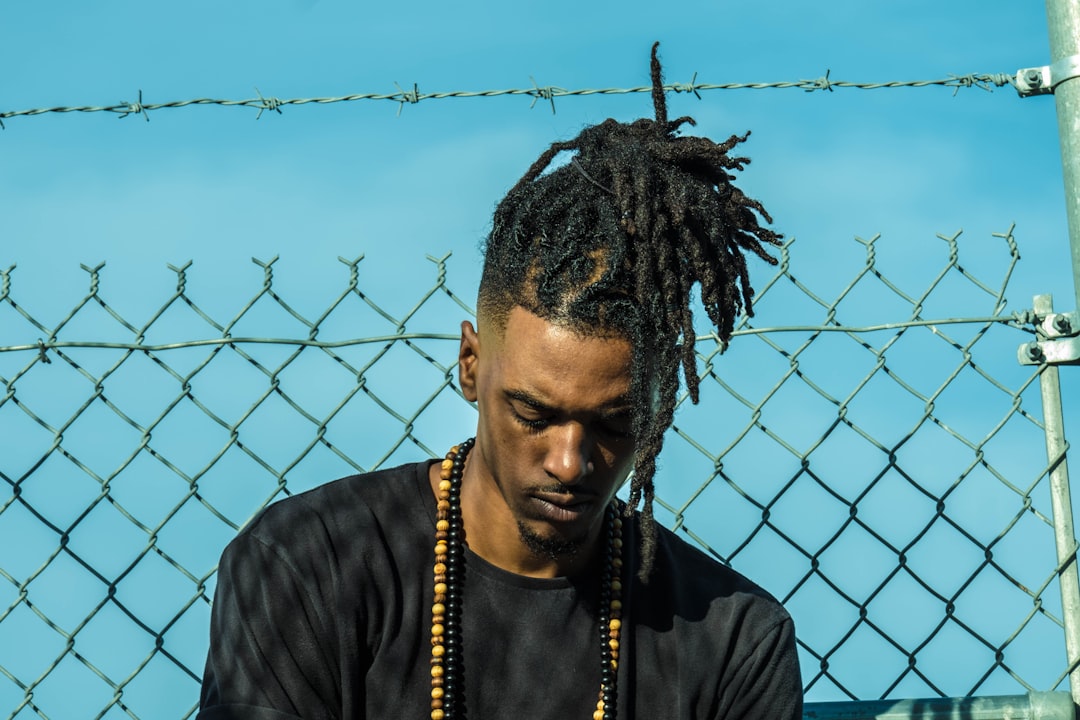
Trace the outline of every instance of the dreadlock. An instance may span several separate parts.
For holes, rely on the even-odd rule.
[[[775,265],[764,245],[780,245],[781,235],[758,224],[758,216],[773,221],[762,205],[731,184],[731,171],[743,169],[750,159],[728,154],[750,135],[733,135],[724,142],[675,134],[684,125],[696,125],[691,116],[669,121],[656,42],[651,51],[651,80],[655,119],[640,119],[628,124],[611,119],[585,129],[572,141],[554,143],[540,156],[497,207],[486,246],[478,309],[502,331],[511,308],[521,306],[546,320],[589,335],[614,333],[629,339],[633,348],[631,394],[635,451],[628,515],[642,501],[642,580],[650,573],[655,551],[654,491],[653,478],[665,431],[672,423],[679,382],[679,365],[692,401],[697,403],[699,391],[691,301],[691,286],[699,283],[701,301],[723,344],[728,342],[738,313],[753,314],[745,250]],[[567,150],[575,153],[569,163],[545,173],[556,156]]]

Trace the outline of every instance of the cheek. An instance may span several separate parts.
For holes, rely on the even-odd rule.
[[[626,447],[618,447],[604,448],[602,451],[605,464],[616,477],[621,481],[628,475],[632,467],[634,458],[634,450],[631,443]]]

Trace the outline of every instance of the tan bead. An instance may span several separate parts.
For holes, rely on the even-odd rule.
[[[440,664],[438,665],[431,665],[431,674],[432,678],[441,677],[444,675],[444,667]]]
[[[618,638],[610,638],[608,644],[611,650],[617,652],[619,648],[620,644]]]
[[[450,528],[450,524],[448,520],[439,520],[436,524],[437,531],[442,532],[447,532]]]
[[[620,619],[616,618],[612,618],[609,622],[609,630],[613,632],[618,632],[621,628],[622,623]]]
[[[449,471],[453,469],[453,460],[448,457],[442,461],[441,465],[441,469]]]
[[[445,563],[441,562],[436,562],[434,566],[434,575],[444,575],[447,570]]]
[[[441,479],[438,485],[438,490],[442,493],[448,494],[452,486],[449,476]]]
[[[431,714],[431,720],[444,720],[445,716],[444,711],[440,708],[436,709],[432,709]]]
[[[445,581],[437,581],[434,587],[434,592],[438,595],[444,595],[448,592],[448,588]]]
[[[445,616],[441,614],[439,615],[432,615],[432,624],[443,624],[445,621]]]
[[[434,699],[440,699],[444,697],[444,691],[442,687],[433,687],[431,691],[431,697]]]
[[[445,573],[436,573],[434,578],[436,585],[445,584],[447,579]]]
[[[445,605],[439,602],[435,602],[432,607],[432,611],[433,615],[440,615],[445,613]]]
[[[612,599],[610,606],[613,611],[621,611],[622,607],[621,601],[617,599]]]
[[[432,636],[442,636],[444,633],[444,625],[435,623],[432,626],[431,632]]]
[[[440,709],[444,707],[443,702],[441,698],[433,698],[431,702],[431,706],[433,710],[436,709]]]
[[[596,709],[593,714],[593,720],[603,720],[604,713],[603,709]]]
[[[437,510],[442,513],[449,512],[450,506],[449,501],[445,499],[439,499],[437,503]]]
[[[432,646],[432,656],[435,658],[441,658],[445,653],[445,647],[440,644]]]
[[[438,540],[434,547],[434,552],[437,554],[446,554],[448,551],[448,543],[444,540]]]

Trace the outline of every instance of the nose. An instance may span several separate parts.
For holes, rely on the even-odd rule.
[[[565,485],[576,485],[595,470],[592,458],[592,441],[585,429],[579,423],[568,423],[553,432],[549,432],[549,443],[545,457],[544,468],[548,475]]]

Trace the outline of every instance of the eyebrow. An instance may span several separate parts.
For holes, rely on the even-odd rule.
[[[543,412],[557,412],[559,409],[541,400],[527,391],[519,389],[509,389],[504,391],[504,395],[509,399],[518,401],[528,406],[532,409]],[[632,404],[628,396],[623,395],[617,397],[608,405],[599,409],[598,413],[602,418],[619,417],[632,414]]]

